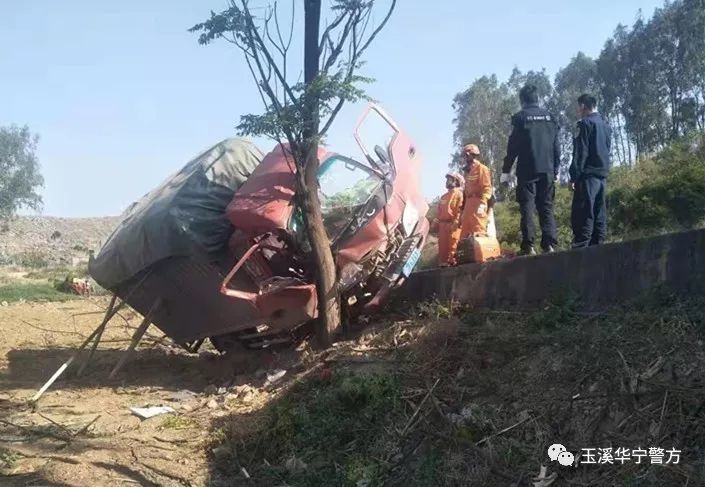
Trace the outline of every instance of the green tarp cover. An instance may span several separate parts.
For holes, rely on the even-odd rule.
[[[262,152],[252,143],[241,139],[233,138],[222,141],[195,158],[155,189],[130,206],[122,216],[122,220],[97,254],[89,261],[89,273],[100,285],[108,289],[113,289],[153,264],[168,257],[190,255],[206,255],[224,250],[233,229],[224,212],[235,192],[247,179],[263,158]]]

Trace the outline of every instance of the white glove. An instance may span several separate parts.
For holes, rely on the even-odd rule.
[[[485,204],[480,204],[477,209],[476,212],[476,214],[481,216],[485,214],[487,210],[487,205]]]
[[[500,179],[500,183],[503,184],[507,184],[511,182],[511,175],[508,173],[502,173]]]

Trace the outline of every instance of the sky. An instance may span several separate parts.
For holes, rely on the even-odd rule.
[[[73,217],[117,215],[199,153],[222,139],[233,136],[241,114],[261,112],[262,105],[242,55],[224,41],[201,47],[188,28],[226,6],[225,0],[122,0],[118,2],[27,0],[0,2],[0,125],[26,125],[41,137],[37,151],[45,181],[43,215]],[[523,71],[545,68],[552,76],[579,51],[596,57],[618,23],[632,24],[640,9],[649,17],[662,0],[593,0],[589,3],[560,0],[494,0],[486,3],[464,0],[399,0],[395,14],[368,52],[362,73],[377,80],[366,89],[412,138],[423,156],[422,192],[430,199],[441,192],[453,145],[452,98],[479,77],[493,73],[505,80],[515,66]],[[332,150],[361,159],[352,137],[353,127],[365,104],[347,105],[331,129],[327,143]],[[265,153],[272,149],[273,142],[257,138],[256,143]],[[299,16],[294,35],[303,35],[303,23]]]

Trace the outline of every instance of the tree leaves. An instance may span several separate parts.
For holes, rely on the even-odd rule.
[[[31,134],[27,126],[21,127],[11,126],[9,127],[0,127],[0,221],[10,218],[21,208],[39,209],[42,204],[42,197],[37,193],[37,189],[43,186],[44,181],[40,172],[39,163],[35,153],[39,136]]]
[[[576,99],[581,93],[591,93],[597,97],[600,112],[607,117],[613,131],[613,158],[620,164],[632,165],[635,161],[654,154],[679,138],[705,129],[705,0],[676,0],[657,10],[651,19],[639,18],[631,28],[619,24],[596,61],[580,52],[556,75],[553,83],[544,71],[531,71],[524,73],[515,68],[508,80],[500,84],[495,75],[483,76],[454,98],[454,108],[456,112],[454,140],[459,147],[468,142],[479,143],[483,160],[493,168],[496,178],[499,173],[509,129],[509,116],[519,108],[516,94],[524,83],[537,85],[543,103],[557,118],[561,127],[562,165],[563,172],[571,159],[572,133],[577,120]],[[458,154],[454,154],[451,166],[456,167],[461,163]]]

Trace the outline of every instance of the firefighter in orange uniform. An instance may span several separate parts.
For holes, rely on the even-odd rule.
[[[456,265],[456,252],[460,236],[460,217],[462,212],[464,179],[460,174],[454,173],[450,173],[446,175],[446,187],[448,191],[441,197],[438,208],[438,214],[437,219],[439,223],[438,237],[439,253],[439,263],[441,267],[452,266]]]
[[[490,170],[476,158],[481,154],[478,146],[474,144],[469,144],[463,147],[463,154],[466,164],[464,168],[464,174],[465,178],[464,191],[465,200],[461,223],[461,239],[476,234],[486,234],[488,219],[488,203],[493,193]]]

